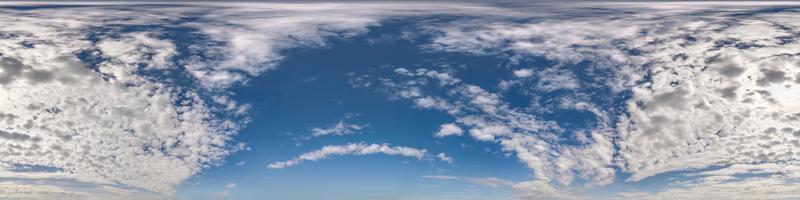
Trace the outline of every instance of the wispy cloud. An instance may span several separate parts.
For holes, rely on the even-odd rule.
[[[352,124],[348,123],[341,119],[339,122],[333,125],[326,127],[315,127],[310,129],[311,135],[313,137],[317,137],[329,135],[344,135],[353,134],[357,133],[366,127],[366,125]]]
[[[282,169],[310,161],[316,161],[329,158],[330,156],[337,155],[361,155],[378,154],[395,155],[415,158],[420,160],[428,158],[427,150],[401,146],[391,146],[387,144],[376,144],[354,143],[343,145],[331,145],[325,146],[320,149],[305,153],[291,160],[272,163],[267,166],[270,169]]]
[[[461,177],[457,176],[437,175],[427,175],[422,177],[424,178],[442,180],[447,180],[464,181],[472,184],[484,186],[489,187],[510,187],[516,184],[512,181],[496,177]]]

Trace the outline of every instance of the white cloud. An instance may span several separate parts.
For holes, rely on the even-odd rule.
[[[729,199],[734,196],[738,198],[747,199],[793,199],[800,198],[800,194],[796,193],[800,188],[795,182],[800,181],[800,167],[795,163],[766,163],[762,164],[734,164],[720,169],[708,170],[685,175],[691,179],[684,181],[675,181],[671,183],[669,187],[657,192],[646,192],[624,193],[616,195],[621,199],[663,199],[667,198],[674,199]]]
[[[480,141],[495,142],[501,145],[503,151],[515,153],[518,159],[534,171],[535,179],[548,183],[552,180],[569,185],[576,176],[591,180],[587,185],[605,185],[612,182],[615,174],[613,168],[613,143],[609,138],[611,133],[607,125],[594,128],[588,131],[591,139],[586,140],[584,146],[563,146],[553,145],[564,130],[555,122],[541,119],[533,113],[528,113],[525,109],[514,108],[503,100],[501,96],[485,90],[478,86],[465,83],[461,80],[455,79],[454,84],[439,84],[432,87],[440,87],[448,92],[436,98],[446,100],[449,107],[443,109],[439,108],[430,108],[441,110],[453,116],[458,124],[458,128],[464,127],[472,138]],[[422,84],[431,81],[442,81],[428,76],[402,76],[400,80],[383,82],[384,87],[397,90],[392,98],[413,98],[402,95],[403,91],[413,88],[421,89],[432,85]],[[440,130],[448,130],[456,132],[447,125],[443,125]],[[589,109],[592,107],[584,104],[581,109]],[[431,71],[426,69],[419,71]]]
[[[225,185],[224,190],[225,191],[220,192],[217,196],[221,199],[226,199],[230,196],[231,192],[232,189],[238,186],[237,184],[233,182],[229,182],[229,183]]]
[[[493,13],[497,8],[466,4],[450,3],[362,3],[304,3],[300,4],[288,3],[251,3],[223,4],[219,7],[203,10],[207,13],[203,17],[211,22],[190,24],[217,40],[227,43],[225,48],[217,49],[223,52],[227,59],[213,65],[197,62],[189,65],[190,70],[199,78],[212,87],[224,87],[246,80],[245,74],[234,73],[243,70],[248,75],[254,76],[276,67],[275,63],[285,57],[279,53],[281,50],[298,47],[324,47],[329,38],[350,37],[368,32],[367,26],[378,24],[381,20],[394,17],[402,17],[438,14],[452,14]]]
[[[441,161],[449,163],[453,163],[454,161],[454,159],[452,157],[448,156],[444,153],[438,153],[436,157]]]
[[[343,120],[341,120],[335,124],[325,128],[316,127],[310,129],[312,137],[318,137],[328,135],[344,135],[353,134],[357,133],[363,129],[366,125],[351,124],[347,123]]]
[[[455,136],[459,136],[463,135],[463,130],[455,124],[451,123],[446,123],[448,124],[442,124],[439,131],[435,133],[434,137],[440,137]]]
[[[175,55],[174,44],[170,41],[155,38],[156,32],[121,34],[119,38],[112,38],[115,26],[134,24],[151,24],[172,16],[145,11],[118,10],[111,8],[77,7],[58,9],[4,9],[0,17],[0,31],[4,35],[0,45],[3,74],[0,78],[0,108],[4,119],[0,126],[5,136],[17,139],[0,141],[0,162],[13,166],[25,165],[58,169],[59,173],[30,172],[26,174],[46,180],[64,178],[84,182],[114,185],[129,191],[128,186],[169,194],[182,182],[205,168],[218,164],[222,158],[232,152],[228,142],[242,124],[218,117],[229,108],[239,110],[239,106],[229,102],[228,107],[217,108],[215,103],[206,101],[197,90],[171,85],[167,82],[158,82],[139,73],[141,69],[164,70],[172,66],[168,61]],[[79,53],[87,53],[95,58],[104,58],[91,67],[78,59]],[[4,178],[25,178],[19,173],[3,173]],[[108,31],[91,32],[90,27],[109,27]],[[101,41],[95,44],[88,36],[95,33]],[[33,187],[15,187],[20,194]],[[83,197],[97,195],[90,192]]]
[[[590,19],[578,18],[557,19],[526,23],[511,22],[504,19],[488,18],[457,20],[440,24],[436,23],[423,25],[423,29],[432,33],[435,37],[431,44],[425,45],[426,48],[439,51],[460,52],[482,55],[505,55],[508,51],[512,54],[508,58],[514,61],[526,56],[536,56],[566,64],[575,64],[585,61],[596,63],[590,67],[615,71],[612,77],[598,77],[604,81],[596,81],[611,87],[617,91],[621,91],[633,85],[642,78],[642,73],[624,50],[614,44],[639,35],[637,24],[629,24],[625,21],[602,18],[596,18]],[[516,70],[514,75],[530,75],[524,70]],[[550,8],[568,10],[571,8]]]
[[[795,54],[800,46],[797,42],[782,43],[778,38],[786,35],[786,30],[776,26],[770,21],[779,19],[790,13],[771,13],[760,17],[743,20],[721,16],[711,15],[707,21],[660,28],[665,32],[644,37],[642,42],[650,40],[664,40],[683,45],[642,45],[649,53],[643,55],[655,63],[649,71],[652,80],[647,83],[633,88],[633,98],[628,101],[627,110],[630,114],[624,116],[620,128],[621,166],[632,174],[630,181],[640,180],[660,173],[688,169],[701,169],[705,167],[744,163],[777,162],[796,159],[797,155],[793,151],[799,138],[792,135],[797,120],[792,115],[800,112],[795,101],[798,96],[797,85],[785,76],[799,72],[796,58],[786,54]],[[693,34],[691,42],[684,39],[673,39],[682,34]],[[784,26],[798,27],[796,22],[783,22]],[[694,69],[685,66],[706,66],[702,69]],[[675,55],[685,55],[687,58],[675,59]],[[676,21],[693,20],[675,17]],[[719,45],[731,42],[737,45]],[[729,21],[738,21],[732,25]]]
[[[579,89],[580,85],[578,80],[572,72],[564,69],[559,69],[555,67],[551,67],[537,73],[538,81],[536,87],[539,90],[549,92],[562,89],[570,90]]]
[[[428,158],[427,150],[401,146],[391,146],[387,144],[375,144],[353,143],[343,145],[329,145],[325,146],[320,149],[308,152],[290,160],[272,163],[267,166],[270,169],[282,169],[303,163],[309,161],[316,161],[328,158],[333,155],[359,155],[380,154],[395,155],[415,158],[420,160]]]
[[[446,101],[441,99],[432,97],[430,96],[424,96],[426,97],[421,97],[414,100],[414,101],[416,105],[417,106],[421,108],[430,108],[443,109],[447,109],[449,106]]]
[[[241,124],[217,118],[215,112],[220,112],[201,99],[196,92],[182,92],[177,88],[149,81],[134,74],[127,74],[123,76],[105,77],[100,73],[90,70],[72,54],[84,48],[87,43],[77,38],[45,35],[40,37],[35,34],[29,37],[4,39],[0,46],[4,51],[2,68],[22,67],[22,73],[35,72],[41,74],[36,78],[15,76],[13,80],[0,85],[0,95],[7,97],[0,100],[0,109],[4,116],[10,116],[0,128],[7,136],[17,139],[0,141],[2,148],[0,162],[16,165],[33,165],[57,168],[67,173],[80,175],[82,179],[118,183],[168,193],[179,183],[205,168],[219,162],[221,158],[230,153],[226,143]],[[11,44],[20,41],[43,41],[32,48],[25,48]],[[100,72],[124,68],[110,63],[103,63],[98,66]]]
[[[138,33],[127,33],[119,38],[106,38],[99,42],[97,46],[104,57],[111,59],[113,64],[122,65],[129,65],[144,64],[146,69],[166,69],[174,66],[171,60],[177,53],[174,44],[170,41],[158,39],[153,37],[155,33],[140,32]],[[138,68],[133,65],[132,68]]]
[[[513,73],[514,76],[520,78],[524,78],[529,77],[533,75],[533,70],[531,69],[521,69],[517,70],[514,70]]]

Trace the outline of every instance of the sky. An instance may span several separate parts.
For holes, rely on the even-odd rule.
[[[488,3],[469,1],[409,2],[394,1],[310,2],[38,2],[0,2],[0,199],[157,199],[416,200],[639,199],[800,199],[800,74],[800,6],[792,2],[612,2],[514,2]]]

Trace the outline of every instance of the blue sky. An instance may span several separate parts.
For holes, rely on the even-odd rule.
[[[425,175],[446,174],[450,175],[467,174],[474,176],[495,176],[513,180],[524,180],[530,173],[514,159],[504,156],[495,145],[470,140],[466,138],[451,138],[431,139],[441,124],[453,121],[452,117],[440,113],[411,108],[410,102],[393,101],[374,89],[354,88],[349,81],[356,74],[393,75],[391,66],[426,67],[442,64],[431,60],[451,58],[457,61],[447,64],[472,66],[499,65],[504,61],[491,57],[481,57],[444,54],[423,53],[411,42],[401,40],[370,44],[365,39],[389,35],[401,25],[372,28],[369,34],[346,41],[331,42],[330,48],[300,51],[280,63],[280,68],[266,77],[254,79],[241,90],[235,90],[238,102],[254,102],[254,120],[264,123],[254,123],[240,133],[238,139],[244,141],[260,141],[248,144],[252,149],[227,158],[230,162],[215,175],[209,170],[210,188],[217,189],[227,181],[238,183],[237,190],[252,191],[241,193],[258,196],[269,195],[278,198],[301,198],[311,199],[323,196],[338,198],[368,199],[377,198],[394,199],[427,198],[427,194],[435,196],[464,196],[485,195],[506,198],[507,188],[480,188],[457,182],[426,179]],[[400,158],[381,155],[374,155],[359,157],[339,157],[281,170],[265,170],[265,164],[289,159],[305,152],[317,149],[328,144],[344,144],[353,142],[384,143],[427,149],[459,157],[458,165],[434,160],[421,161],[411,158]],[[365,127],[348,135],[301,139],[312,134],[312,127],[329,128],[340,122]],[[187,189],[205,188],[204,179],[199,179],[200,185],[186,185]],[[245,166],[235,166],[237,160],[245,161]],[[309,179],[330,180],[308,182]],[[262,185],[272,185],[267,190]],[[309,190],[318,192],[302,194]]]
[[[75,2],[55,4],[40,2],[0,3],[0,97],[0,143],[0,199],[276,199],[299,200],[326,199],[675,199],[798,199],[800,131],[800,103],[800,79],[798,6],[790,2],[598,2],[493,4],[451,1],[447,2],[352,2],[128,3]]]

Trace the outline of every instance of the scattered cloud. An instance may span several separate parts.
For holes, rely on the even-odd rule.
[[[225,156],[242,148],[230,143],[233,136],[250,120],[245,116],[251,105],[238,103],[229,97],[228,88],[246,83],[250,79],[274,68],[285,56],[278,52],[295,47],[324,47],[328,39],[349,37],[367,32],[367,27],[389,17],[492,11],[496,8],[449,3],[301,3],[238,3],[234,4],[188,3],[183,6],[140,6],[129,3],[83,2],[82,6],[44,7],[34,9],[0,8],[0,97],[0,138],[0,163],[52,167],[90,182],[109,182],[169,194],[181,183],[205,169],[219,164]],[[177,33],[189,41],[173,39]],[[321,129],[317,134],[345,132],[327,132]],[[144,24],[154,27],[140,28]]]
[[[503,151],[516,153],[517,158],[533,170],[537,180],[545,181],[556,180],[564,184],[570,184],[575,176],[585,177],[596,182],[591,184],[603,185],[611,183],[614,177],[613,156],[604,154],[613,151],[613,145],[608,127],[597,127],[589,132],[591,140],[587,140],[584,147],[551,145],[564,130],[554,121],[545,120],[522,109],[513,108],[498,95],[475,85],[467,84],[462,80],[455,78],[452,84],[421,85],[430,81],[442,81],[428,76],[410,76],[404,75],[396,81],[386,81],[381,83],[387,88],[394,89],[393,98],[413,99],[416,97],[404,95],[408,89],[415,88],[421,92],[424,87],[441,87],[450,92],[438,97],[447,100],[448,108],[429,108],[441,110],[453,116],[459,127],[464,127],[473,139],[480,141],[500,143]],[[421,71],[430,71],[425,68]],[[585,107],[591,107],[584,103]]]
[[[553,185],[572,186],[577,178],[588,187],[610,185],[619,173],[630,173],[629,181],[638,181],[662,173],[713,167],[725,168],[690,175],[693,181],[679,182],[660,192],[619,194],[624,198],[699,198],[692,195],[779,198],[797,198],[797,162],[800,133],[795,124],[800,120],[800,68],[797,55],[797,31],[796,8],[758,12],[762,7],[691,5],[724,12],[703,11],[703,15],[693,15],[698,9],[669,3],[646,5],[633,3],[617,7],[613,15],[599,11],[588,11],[579,16],[544,18],[540,12],[458,3],[350,3],[332,4],[244,3],[236,4],[204,4],[171,8],[140,8],[125,6],[86,6],[51,9],[0,9],[0,97],[0,162],[7,177],[68,179],[105,186],[86,192],[56,186],[13,182],[0,182],[2,195],[12,198],[87,198],[111,191],[117,196],[133,187],[169,194],[181,183],[205,169],[218,164],[238,148],[230,143],[234,134],[245,125],[248,107],[231,100],[225,90],[275,68],[283,50],[301,47],[324,47],[332,38],[344,38],[366,33],[369,27],[391,17],[452,14],[501,13],[483,17],[436,21],[420,25],[421,33],[432,36],[425,50],[499,56],[514,62],[533,57],[557,62],[556,66],[510,71],[517,79],[500,83],[502,89],[525,84],[541,91],[598,89],[602,95],[626,96],[621,108],[608,109],[585,101],[562,99],[563,108],[592,111],[598,123],[577,131],[546,117],[543,106],[515,107],[500,93],[457,78],[451,70],[395,68],[398,78],[381,79],[382,86],[394,91],[390,96],[411,101],[416,108],[439,110],[452,116],[455,121],[441,126],[435,137],[467,134],[475,140],[498,144],[533,171],[533,180],[515,183],[497,179],[479,179],[445,176],[430,176],[435,179],[464,180],[482,185],[511,186],[524,198],[573,198]],[[351,143],[344,145],[329,145],[289,160],[270,164],[268,168],[279,169],[340,155],[388,154],[423,159],[430,157],[424,149],[382,144]],[[203,36],[204,41],[189,45],[168,39],[159,30],[119,31],[119,26],[135,24],[163,24],[167,21]],[[340,122],[330,127],[311,129],[315,136],[352,134],[364,127]],[[188,86],[157,77],[161,74],[185,76],[202,86]],[[12,166],[29,165],[53,168],[59,172],[19,172]],[[574,134],[579,144],[564,143],[563,135]],[[204,19],[206,23],[180,21],[188,16]],[[563,67],[588,63],[581,71]],[[81,56],[87,55],[103,58],[91,63]],[[453,159],[442,153],[436,158],[449,163]],[[428,91],[434,87],[448,91],[442,95]],[[585,73],[591,80],[577,79]],[[736,15],[747,11],[749,18]],[[179,54],[176,48],[190,49]]]
[[[436,157],[441,161],[449,163],[453,163],[454,161],[454,159],[452,157],[448,156],[444,153],[438,153]]]
[[[448,124],[442,124],[438,132],[437,132],[433,135],[436,137],[459,136],[463,135],[463,130],[455,124],[451,123],[446,123]]]
[[[238,186],[237,184],[233,182],[229,182],[229,183],[225,185],[224,190],[225,191],[221,192],[217,195],[219,199],[226,199],[230,196],[231,192],[232,189]]]
[[[533,69],[520,69],[518,70],[514,70],[513,73],[514,76],[520,78],[524,78],[529,77],[533,75]]]
[[[315,127],[310,129],[312,137],[317,137],[329,135],[344,135],[355,134],[357,133],[366,127],[366,125],[350,124],[344,121],[345,120],[340,120],[339,122],[333,125],[326,127]]]
[[[564,69],[559,69],[555,67],[551,67],[537,73],[538,81],[536,87],[537,89],[542,91],[549,92],[562,89],[571,90],[577,89],[581,87],[578,80],[572,72]]]
[[[514,62],[530,58],[545,59],[557,64],[528,72],[517,70],[509,72],[518,78],[531,77],[526,79],[500,80],[501,93],[515,86],[526,88],[532,86],[541,91],[594,89],[608,92],[575,94],[580,99],[629,94],[630,98],[623,99],[624,107],[603,107],[581,100],[562,99],[559,107],[593,112],[598,124],[576,131],[546,117],[552,109],[534,101],[530,107],[513,107],[502,95],[453,76],[454,84],[440,84],[438,89],[426,83],[437,80],[415,74],[413,69],[394,70],[400,76],[378,81],[383,87],[393,90],[390,97],[418,101],[417,97],[400,95],[411,91],[427,98],[442,99],[447,107],[419,107],[437,110],[450,114],[475,140],[499,143],[505,151],[512,152],[535,173],[534,180],[515,185],[518,190],[535,189],[525,193],[528,198],[571,198],[576,196],[564,196],[552,183],[570,186],[576,178],[586,180],[586,188],[612,184],[616,173],[630,173],[629,181],[638,181],[662,173],[750,163],[777,163],[796,160],[797,154],[793,149],[800,144],[795,124],[800,120],[797,99],[800,95],[793,75],[798,74],[797,50],[800,44],[792,39],[800,26],[791,16],[797,11],[793,8],[760,12],[763,6],[745,7],[726,5],[702,5],[707,9],[721,12],[703,11],[703,15],[686,14],[697,11],[678,11],[641,5],[617,8],[628,12],[622,16],[599,12],[565,18],[538,18],[527,23],[500,18],[464,19],[421,25],[423,33],[433,35],[431,43],[423,45],[426,50],[464,53],[505,58]],[[779,191],[791,191],[792,187],[780,188],[793,180],[774,177],[760,177],[739,182],[727,182],[731,188],[714,188],[723,191],[735,189],[744,183],[764,181],[777,187]],[[697,194],[715,190],[701,185],[687,185],[682,191]],[[577,145],[563,143],[559,138],[566,133],[576,134]],[[581,66],[580,73],[591,77],[578,79],[578,71],[564,66]],[[779,192],[774,198],[788,198],[792,197]],[[749,13],[745,19],[731,13]],[[434,90],[450,91],[445,94],[432,94]]]

